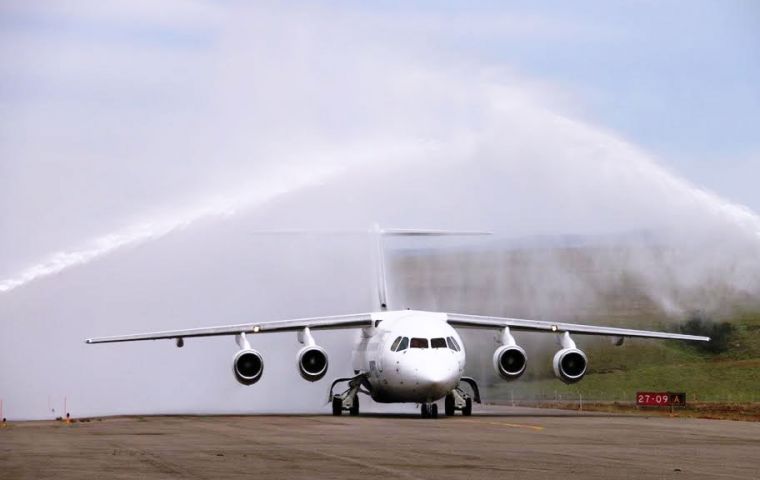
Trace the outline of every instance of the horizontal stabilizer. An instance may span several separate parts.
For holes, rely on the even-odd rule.
[[[381,229],[379,233],[386,236],[476,236],[491,235],[491,232],[479,231],[459,231],[437,230],[398,229]]]

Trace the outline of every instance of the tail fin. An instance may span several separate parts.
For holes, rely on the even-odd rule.
[[[490,235],[490,232],[470,231],[423,230],[417,229],[383,229],[376,223],[370,231],[374,238],[374,259],[377,273],[376,286],[378,296],[379,308],[382,312],[388,309],[388,293],[384,250],[383,237],[388,236],[471,236]]]

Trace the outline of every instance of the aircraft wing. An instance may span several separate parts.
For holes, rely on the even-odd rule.
[[[532,331],[565,332],[579,334],[598,335],[618,337],[632,337],[700,341],[710,341],[709,337],[663,332],[639,330],[611,327],[532,320],[501,317],[483,316],[449,313],[447,315],[449,325],[467,328],[501,328],[508,327],[515,330]]]
[[[368,313],[346,315],[304,318],[278,321],[255,322],[242,324],[166,331],[95,338],[86,339],[87,344],[166,339],[175,339],[189,337],[206,337],[211,336],[234,335],[241,333],[252,334],[302,330],[307,327],[311,329],[333,329],[367,327],[372,325],[373,321],[372,314]]]

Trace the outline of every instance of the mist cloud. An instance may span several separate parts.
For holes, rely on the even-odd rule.
[[[168,341],[100,348],[83,345],[84,337],[366,310],[372,299],[366,238],[265,240],[254,233],[267,228],[364,228],[377,221],[386,226],[493,230],[498,240],[572,234],[624,239],[637,245],[623,259],[615,249],[592,261],[635,277],[663,311],[686,312],[707,284],[751,295],[760,291],[760,220],[755,213],[678,177],[648,153],[615,133],[574,115],[579,105],[563,88],[513,72],[508,65],[462,60],[424,36],[445,29],[437,18],[421,31],[382,15],[279,7],[229,7],[177,4],[161,15],[150,5],[129,3],[116,8],[65,6],[49,10],[18,4],[4,7],[13,15],[2,31],[4,107],[9,113],[1,121],[0,229],[11,234],[0,236],[0,391],[21,416],[41,418],[46,396],[68,394],[81,413],[204,411],[315,410],[327,395],[323,383],[305,385],[296,378],[294,338],[279,334],[257,340],[268,366],[263,381],[251,389],[240,388],[228,372],[234,345],[219,339],[191,342],[179,353]],[[597,293],[551,255],[526,280],[525,301],[541,316],[594,303]],[[494,314],[517,306],[507,295],[478,302],[478,292],[465,290],[483,271],[463,264],[453,285],[463,290],[448,299],[395,297],[398,301],[444,307],[484,305]],[[331,376],[347,373],[350,334],[319,334],[331,356]],[[495,285],[505,287],[504,272],[489,272]],[[40,360],[39,351],[55,355],[57,363]],[[569,29],[551,29],[556,34],[574,35]],[[504,16],[504,26],[520,20]]]

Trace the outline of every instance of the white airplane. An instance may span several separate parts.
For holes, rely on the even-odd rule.
[[[253,385],[262,378],[264,363],[262,355],[250,346],[249,337],[272,332],[296,331],[299,342],[304,345],[297,354],[297,366],[302,378],[312,382],[322,379],[328,371],[327,351],[316,343],[311,331],[329,329],[360,329],[361,335],[352,352],[353,377],[335,379],[329,389],[333,415],[341,415],[344,410],[355,416],[359,413],[359,393],[369,395],[374,401],[384,403],[420,403],[422,418],[438,418],[438,407],[435,402],[443,398],[446,416],[450,416],[459,410],[464,415],[471,415],[473,401],[480,403],[479,389],[474,379],[463,376],[466,359],[464,344],[454,327],[500,330],[501,345],[493,353],[493,367],[500,377],[507,381],[517,380],[524,372],[527,364],[526,351],[517,344],[512,334],[512,330],[548,332],[556,335],[560,348],[553,358],[553,368],[556,376],[565,383],[580,382],[587,370],[587,356],[576,345],[570,334],[611,336],[619,346],[625,337],[710,341],[709,337],[588,325],[511,318],[409,310],[388,310],[387,290],[382,239],[387,236],[482,235],[482,232],[451,232],[427,230],[383,230],[376,226],[374,230],[379,310],[370,313],[256,322],[242,324],[86,339],[87,344],[165,339],[174,339],[178,348],[184,346],[184,338],[234,335],[240,350],[234,355],[232,365],[235,378],[243,385]],[[336,385],[346,383],[347,387],[341,394],[333,394]],[[462,387],[468,383],[472,394]]]

